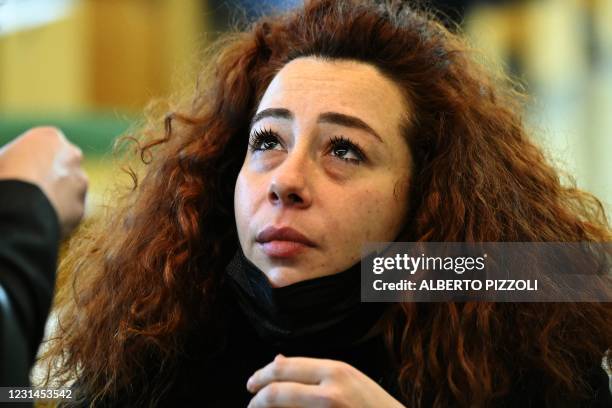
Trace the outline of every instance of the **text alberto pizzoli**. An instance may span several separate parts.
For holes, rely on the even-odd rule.
[[[381,279],[377,279],[373,283],[374,290],[409,291],[417,290],[422,291],[475,291],[482,290],[507,291],[538,291],[538,280],[488,279],[484,280],[472,279],[433,279],[417,282],[406,279],[394,282],[385,282]],[[432,257],[423,255],[416,257],[398,254],[394,257],[375,257],[373,264],[373,272],[378,275],[387,270],[400,270],[408,272],[413,275],[419,270],[439,270],[452,271],[458,274],[462,274],[466,271],[476,270],[481,271],[485,268],[485,261],[486,255],[479,257]]]

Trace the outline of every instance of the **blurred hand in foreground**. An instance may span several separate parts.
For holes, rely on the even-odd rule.
[[[85,200],[88,184],[87,176],[81,166],[83,155],[80,149],[68,141],[62,132],[54,127],[36,127],[27,131],[0,149],[0,179],[15,179],[35,184],[43,191],[53,206],[57,214],[61,228],[62,238],[66,238],[76,227],[84,216]]]

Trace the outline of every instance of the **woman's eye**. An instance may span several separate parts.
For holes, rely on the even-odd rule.
[[[249,146],[252,151],[279,150],[278,148],[283,146],[280,144],[278,135],[274,131],[263,129],[265,130],[257,130],[253,133],[249,139]]]
[[[360,148],[356,144],[345,138],[341,136],[340,137],[336,136],[330,140],[330,151],[332,155],[341,159],[349,163],[358,165],[365,160],[365,156]]]
[[[350,164],[358,165],[365,161],[365,156],[359,146],[343,136],[337,136],[330,139],[328,154]],[[249,139],[249,147],[252,152],[275,150],[284,150],[277,132],[267,129],[262,130],[255,130]]]

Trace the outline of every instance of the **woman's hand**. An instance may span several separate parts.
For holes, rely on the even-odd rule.
[[[379,408],[405,408],[374,381],[352,366],[341,361],[300,357],[285,357],[279,354],[273,361],[253,374],[247,383],[247,389],[251,392],[256,394],[249,403],[248,408],[278,407],[298,407]]]

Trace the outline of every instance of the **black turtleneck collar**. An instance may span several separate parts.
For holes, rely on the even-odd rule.
[[[386,303],[362,303],[360,298],[361,282],[360,261],[346,270],[335,274],[314,278],[278,288],[272,287],[264,273],[245,257],[240,247],[226,269],[232,293],[239,306],[261,338],[272,345],[288,350],[306,347],[310,349],[328,349],[355,344],[370,336],[370,331],[386,309]]]

